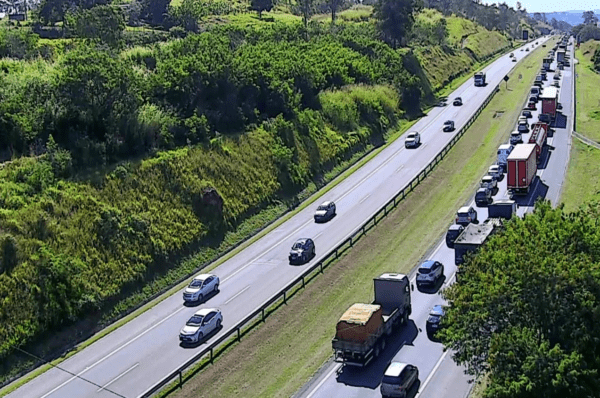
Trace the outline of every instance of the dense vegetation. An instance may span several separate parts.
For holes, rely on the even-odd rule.
[[[475,28],[472,37],[456,37],[456,27],[444,28],[438,14],[430,12],[426,18],[408,17],[416,33],[401,38],[406,32],[391,31],[385,43],[374,20],[352,24],[288,23],[232,24],[213,27],[197,35],[204,10],[185,0],[177,10],[171,8],[166,22],[156,15],[162,3],[147,2],[138,14],[159,24],[171,24],[170,33],[152,31],[144,35],[124,29],[126,19],[116,7],[106,4],[84,4],[74,12],[64,10],[65,1],[44,2],[38,20],[49,25],[63,21],[65,35],[73,37],[46,41],[23,29],[5,29],[0,36],[0,50],[5,57],[0,62],[0,158],[13,160],[0,168],[0,358],[6,358],[16,347],[33,342],[48,331],[56,331],[80,319],[126,309],[116,304],[135,290],[147,289],[150,282],[171,273],[187,255],[196,254],[195,267],[213,258],[226,248],[225,236],[263,208],[293,197],[321,174],[366,148],[374,137],[380,143],[385,133],[407,114],[420,114],[423,101],[450,79],[509,45],[509,41],[498,33]],[[431,28],[436,31],[435,51],[447,51],[462,60],[460,68],[437,75],[421,65],[432,61],[423,49]],[[3,374],[14,363],[3,359]],[[397,48],[409,42],[415,50]]]
[[[599,377],[600,361],[597,354],[600,348],[597,337],[600,332],[600,232],[597,227],[600,210],[598,202],[572,213],[565,213],[562,208],[553,209],[548,202],[537,204],[534,213],[510,222],[505,231],[494,235],[484,247],[464,265],[462,277],[444,293],[451,303],[443,323],[446,327],[441,334],[446,346],[453,349],[455,361],[467,365],[470,375],[488,374],[490,380],[484,395],[491,398],[578,397],[598,397],[600,393]]]

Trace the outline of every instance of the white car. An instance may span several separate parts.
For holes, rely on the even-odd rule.
[[[413,147],[418,147],[420,143],[420,134],[417,132],[410,132],[406,137],[405,142],[405,146],[406,148]]]
[[[193,278],[193,279],[183,293],[183,298],[186,303],[197,302],[202,301],[207,295],[218,292],[219,288],[219,279],[216,275],[210,274],[200,274]]]
[[[489,167],[488,171],[488,175],[489,175],[496,179],[496,181],[500,180],[503,174],[503,171],[501,167],[497,165],[493,165]]]
[[[478,223],[476,210],[473,207],[465,206],[460,208],[457,212],[457,216],[455,222],[457,224],[461,225],[466,226],[471,223]]]
[[[205,309],[202,309],[196,312],[187,322],[180,332],[179,338],[182,343],[196,343],[201,341],[206,336],[212,332],[219,329],[221,326],[223,319],[220,309],[214,308],[209,308]]]
[[[336,207],[334,201],[327,201],[319,205],[314,215],[315,222],[324,222],[329,220],[336,215]]]

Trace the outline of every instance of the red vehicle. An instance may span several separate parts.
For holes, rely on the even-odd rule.
[[[549,114],[552,120],[554,120],[556,115],[557,103],[558,95],[558,91],[556,87],[547,87],[543,89],[542,93],[539,97],[542,103],[541,112],[543,114]]]
[[[536,146],[535,144],[517,144],[507,158],[507,187],[510,192],[515,195],[522,194],[527,194],[537,171]]]
[[[535,102],[529,102],[527,108],[531,110],[535,110],[536,109],[536,105]]]
[[[538,122],[531,125],[531,134],[528,143],[531,144],[535,144],[536,148],[536,158],[539,163],[542,150],[546,142],[548,129],[548,123]]]

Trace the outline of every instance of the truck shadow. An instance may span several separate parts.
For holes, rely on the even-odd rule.
[[[539,161],[538,165],[538,169],[544,169],[547,167],[549,160],[551,156],[551,149],[555,148],[550,146],[546,145],[542,148],[542,150]]]
[[[567,126],[567,116],[565,115],[561,112],[557,112],[554,123],[550,126],[556,128],[566,128]]]
[[[542,182],[537,175],[532,183],[532,188],[528,195],[521,196],[515,195],[511,198],[520,206],[533,207],[535,203],[538,198],[545,198],[547,194],[549,187]]]
[[[405,345],[412,345],[418,334],[418,329],[413,320],[409,320],[407,324],[387,338],[387,343],[385,348],[378,358],[374,359],[370,364],[363,368],[359,367],[345,366],[341,367],[337,377],[337,381],[346,385],[356,387],[362,387],[372,389],[378,388],[386,368],[400,350]]]

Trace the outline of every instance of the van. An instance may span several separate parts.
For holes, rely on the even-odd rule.
[[[515,145],[523,142],[521,132],[518,130],[511,132],[510,141],[511,145]]]
[[[513,145],[505,144],[499,146],[497,153],[497,163],[499,166],[503,168],[504,172],[506,172],[507,168],[507,159],[513,148]]]

